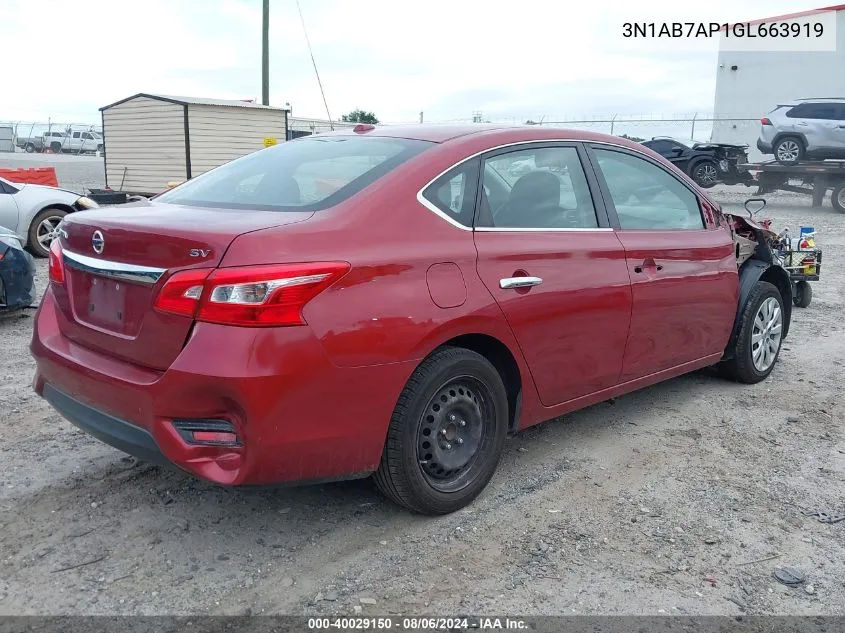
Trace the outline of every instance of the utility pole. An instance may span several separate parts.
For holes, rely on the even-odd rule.
[[[263,0],[263,13],[262,36],[262,101],[263,105],[269,105],[269,0]]]
[[[424,112],[422,111],[421,110],[419,119],[421,124],[423,123],[424,117]]]

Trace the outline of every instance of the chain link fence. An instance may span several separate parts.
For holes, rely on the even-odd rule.
[[[102,146],[102,129],[97,125],[82,123],[55,122],[9,121],[0,120],[0,152],[21,152],[84,153],[97,152]]]

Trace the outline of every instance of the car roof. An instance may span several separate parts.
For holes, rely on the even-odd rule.
[[[402,138],[441,143],[480,137],[502,143],[518,143],[522,141],[561,140],[611,143],[642,151],[642,145],[617,136],[588,131],[535,125],[481,124],[448,125],[430,124],[419,124],[417,125],[359,125],[354,127],[321,134],[318,136],[341,136],[362,135],[374,137],[385,137]]]

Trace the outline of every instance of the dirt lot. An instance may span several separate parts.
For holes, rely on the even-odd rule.
[[[829,208],[811,209],[806,199],[787,195],[775,197],[766,212],[780,225],[814,224],[825,252],[825,268],[811,307],[796,311],[793,327],[772,377],[755,387],[738,386],[701,371],[544,424],[509,440],[499,471],[485,493],[469,508],[438,520],[414,516],[382,500],[368,481],[278,490],[227,490],[137,462],[75,430],[30,391],[33,366],[27,351],[32,314],[0,321],[0,614],[121,614],[352,613],[356,605],[366,614],[408,613],[613,614],[845,614],[845,521],[828,526],[802,514],[802,509],[845,513],[845,400],[845,270],[845,218]],[[798,566],[808,577],[804,586],[788,589],[773,578],[774,568],[785,565]],[[719,199],[735,204],[749,193],[721,189]],[[41,261],[38,272],[43,286],[46,267]]]

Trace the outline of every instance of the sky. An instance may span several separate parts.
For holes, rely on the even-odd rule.
[[[418,122],[421,110],[427,122],[468,120],[479,110],[487,120],[523,122],[527,119],[550,121],[637,115],[686,115],[713,110],[717,41],[675,42],[633,41],[622,37],[624,22],[737,22],[828,6],[803,0],[710,0],[706,3],[656,0],[625,1],[505,0],[299,0],[332,118],[359,107],[374,112],[383,122]],[[0,56],[8,70],[0,96],[0,121],[55,121],[99,124],[99,107],[139,92],[231,99],[261,99],[261,0],[0,0]],[[295,0],[270,0],[270,104],[289,103],[295,116],[327,118]]]

